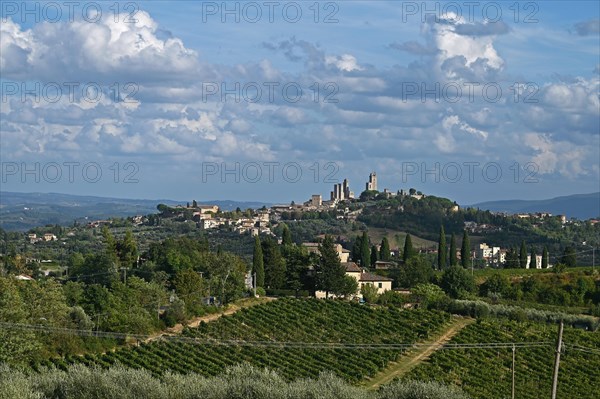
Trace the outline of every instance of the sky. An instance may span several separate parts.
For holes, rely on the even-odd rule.
[[[371,172],[377,172],[379,190],[414,189],[467,204],[499,199],[539,199],[600,190],[600,4],[595,1],[482,2],[340,1],[251,1],[37,2],[6,1],[0,2],[0,154],[2,191],[49,192],[129,198],[192,200],[223,199],[280,203],[307,201],[313,193],[328,199],[333,186],[347,177],[351,190],[360,195]]]

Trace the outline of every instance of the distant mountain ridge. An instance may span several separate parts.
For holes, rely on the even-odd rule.
[[[189,201],[181,201],[165,199],[128,199],[92,196],[75,195],[55,193],[29,193],[7,192],[2,191],[0,195],[0,227],[9,230],[27,230],[33,227],[50,224],[70,225],[76,219],[87,218],[91,220],[149,214],[158,212],[156,207],[160,202],[169,205],[185,204]],[[238,207],[242,209],[270,206],[271,204],[259,202],[239,202],[228,200],[201,201],[197,199],[198,204],[212,204],[217,205],[224,210],[234,210]]]
[[[505,212],[513,214],[520,213],[525,213],[548,212],[554,215],[564,214],[569,218],[575,218],[583,220],[600,217],[600,191],[594,193],[570,195],[541,200],[508,200],[490,201],[469,205],[470,207],[499,212]]]

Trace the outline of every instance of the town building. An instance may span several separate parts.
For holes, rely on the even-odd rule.
[[[336,200],[340,201],[354,198],[354,192],[350,191],[348,179],[344,179],[342,183],[335,184],[332,192],[330,192],[330,198],[332,202]]]
[[[335,249],[341,262],[344,263],[348,262],[350,254],[350,251],[343,248],[341,244],[334,244]],[[319,247],[320,243],[307,242],[302,244],[303,247],[307,248],[308,252],[320,255]]]
[[[376,172],[371,172],[373,173],[370,173],[368,182],[366,184],[366,190],[369,191],[377,191],[377,177]]]
[[[485,243],[481,243],[478,247],[475,254],[476,258],[484,261],[487,266],[498,266],[506,261],[506,251],[502,251],[500,247],[490,247]]]
[[[322,197],[320,194],[316,194],[311,196],[310,206],[317,207],[321,207],[322,205]]]

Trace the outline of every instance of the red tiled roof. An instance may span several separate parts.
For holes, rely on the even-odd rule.
[[[346,262],[341,264],[344,265],[346,269],[346,272],[362,272],[362,269],[354,262]]]
[[[360,277],[359,281],[364,282],[372,282],[389,281],[393,281],[393,279],[387,277],[374,274],[366,272],[363,272]]]

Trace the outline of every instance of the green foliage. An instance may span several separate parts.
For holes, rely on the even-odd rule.
[[[293,241],[292,242],[291,232],[289,228],[286,224],[283,224],[282,237],[282,245],[285,246],[292,245]]]
[[[431,381],[427,382],[417,381],[397,381],[395,382],[384,386],[379,393],[378,398],[383,399],[468,399],[467,395],[456,387],[450,387],[440,383]]]
[[[378,299],[378,291],[377,286],[376,288],[374,284],[365,284],[361,287],[360,291],[362,295],[364,300],[368,303],[376,303]]]
[[[336,250],[335,251],[333,240],[331,236],[327,235],[319,246],[320,258],[318,263],[316,266],[316,290],[326,291],[326,297],[328,297],[329,293],[342,293],[345,289],[345,279],[346,275],[344,266],[341,263]]]
[[[374,267],[377,261],[379,260],[377,248],[374,244],[371,248],[370,253],[370,265]]]
[[[377,196],[380,193],[376,190],[366,190],[361,193],[359,198],[361,201],[365,201],[374,200]]]
[[[383,237],[380,248],[380,256],[379,256],[382,261],[390,261],[391,259],[391,254],[389,242],[387,238],[388,237]]]
[[[428,283],[424,283],[418,284],[411,290],[411,297],[417,302],[421,304],[426,307],[435,306],[443,301],[446,297],[445,292],[438,286],[434,284]]]
[[[443,270],[446,266],[447,253],[446,240],[445,233],[443,225],[440,225],[440,231],[438,241],[438,255],[437,260],[438,270]]]
[[[372,205],[368,204],[357,219],[369,226],[385,228],[390,230],[405,231],[417,236],[430,240],[437,240],[439,228],[442,222],[449,233],[462,231],[464,227],[464,221],[469,220],[463,211],[453,212],[454,203],[448,199],[430,196],[419,199],[403,196],[397,196],[391,199],[379,200]],[[485,212],[479,211],[482,220]],[[492,218],[492,215],[486,216]]]
[[[434,272],[432,268],[425,260],[422,256],[412,256],[399,271],[398,276],[398,282],[399,286],[406,288],[412,287],[418,284],[430,282],[434,276]]]
[[[405,304],[408,300],[407,296],[396,292],[392,290],[388,290],[379,295],[377,302],[378,304],[386,306],[401,306]]]
[[[358,283],[356,279],[350,276],[345,275],[342,280],[340,287],[334,293],[345,298],[350,298],[358,292]]]
[[[156,265],[156,269],[167,273],[173,275],[180,270],[187,269],[206,270],[207,261],[208,245],[207,241],[196,240],[184,236],[176,238],[168,238],[162,242],[158,243],[152,243],[149,248],[148,253],[149,261],[151,261]]]
[[[521,245],[519,253],[519,267],[525,269],[527,266],[527,250],[526,245],[524,239],[521,243]]]
[[[178,299],[173,302],[165,312],[163,319],[167,327],[172,327],[179,323],[184,323],[187,319],[186,303],[179,299]]]
[[[542,266],[541,264],[542,269],[547,269],[549,264],[549,255],[548,250],[546,246],[544,246],[542,254]]]
[[[357,235],[354,240],[353,243],[350,256],[353,261],[357,263],[360,263],[361,259],[362,247],[362,237]]]
[[[470,262],[471,254],[470,241],[469,236],[467,230],[463,230],[463,235],[461,247],[461,265],[465,268],[471,267]]]
[[[173,280],[173,284],[177,296],[185,302],[185,313],[191,316],[199,315],[202,314],[203,304],[203,298],[208,296],[208,283],[199,273],[191,269],[179,270]]]
[[[533,268],[532,269],[536,268],[536,254],[535,249],[532,245],[530,255],[530,259],[529,268]]]
[[[360,262],[360,266],[365,268],[369,268],[371,259],[370,256],[369,242],[369,238],[366,231],[362,234],[361,241],[361,245]]]
[[[253,266],[252,270],[256,275],[256,287],[264,287],[265,280],[264,269],[264,264],[262,248],[259,236],[256,236],[255,239],[254,244],[253,259],[252,264]]]
[[[128,399],[315,399],[467,399],[457,389],[430,382],[396,382],[375,393],[349,384],[331,372],[324,372],[312,378],[303,378],[290,382],[286,381],[279,373],[245,364],[230,367],[223,373],[209,378],[193,373],[185,375],[168,373],[160,379],[145,370],[136,370],[118,365],[105,369],[80,365],[71,366],[63,370],[51,369],[42,374],[28,374],[0,365],[0,397],[15,399],[32,399],[54,397],[64,399],[97,398]]]
[[[415,252],[413,247],[411,235],[407,234],[405,238],[403,253],[402,255],[404,263],[405,263],[414,256],[415,256]]]
[[[575,267],[577,263],[577,259],[576,250],[571,246],[569,246],[565,248],[563,255],[561,259],[561,263],[565,264],[568,267]]]
[[[137,259],[138,255],[137,244],[134,239],[131,230],[128,229],[125,234],[124,239],[116,243],[116,247],[119,260],[121,266],[129,268],[135,266]]]
[[[285,287],[286,281],[286,266],[285,261],[281,254],[279,246],[275,240],[267,236],[262,242],[262,247],[265,275],[265,288],[276,289],[281,289]]]
[[[520,267],[520,262],[519,255],[518,251],[516,247],[512,247],[508,249],[506,256],[505,268],[513,268],[515,269]]]
[[[564,263],[560,262],[553,266],[553,272],[557,274],[560,274],[566,271],[567,267],[568,266]]]
[[[473,276],[464,268],[455,266],[447,269],[443,272],[441,279],[441,287],[451,298],[465,298],[475,291],[475,282]]]
[[[457,266],[458,264],[457,256],[456,241],[454,233],[452,233],[451,238],[450,251],[449,256],[450,266]]]
[[[284,258],[286,267],[286,288],[297,291],[304,290],[314,290],[314,280],[309,271],[309,267],[315,263],[316,255],[308,253],[308,250],[302,246],[290,245],[282,246],[282,254]]]
[[[483,296],[487,296],[493,293],[502,295],[507,292],[510,287],[510,284],[507,278],[497,273],[495,273],[486,280],[480,287],[480,294]]]

